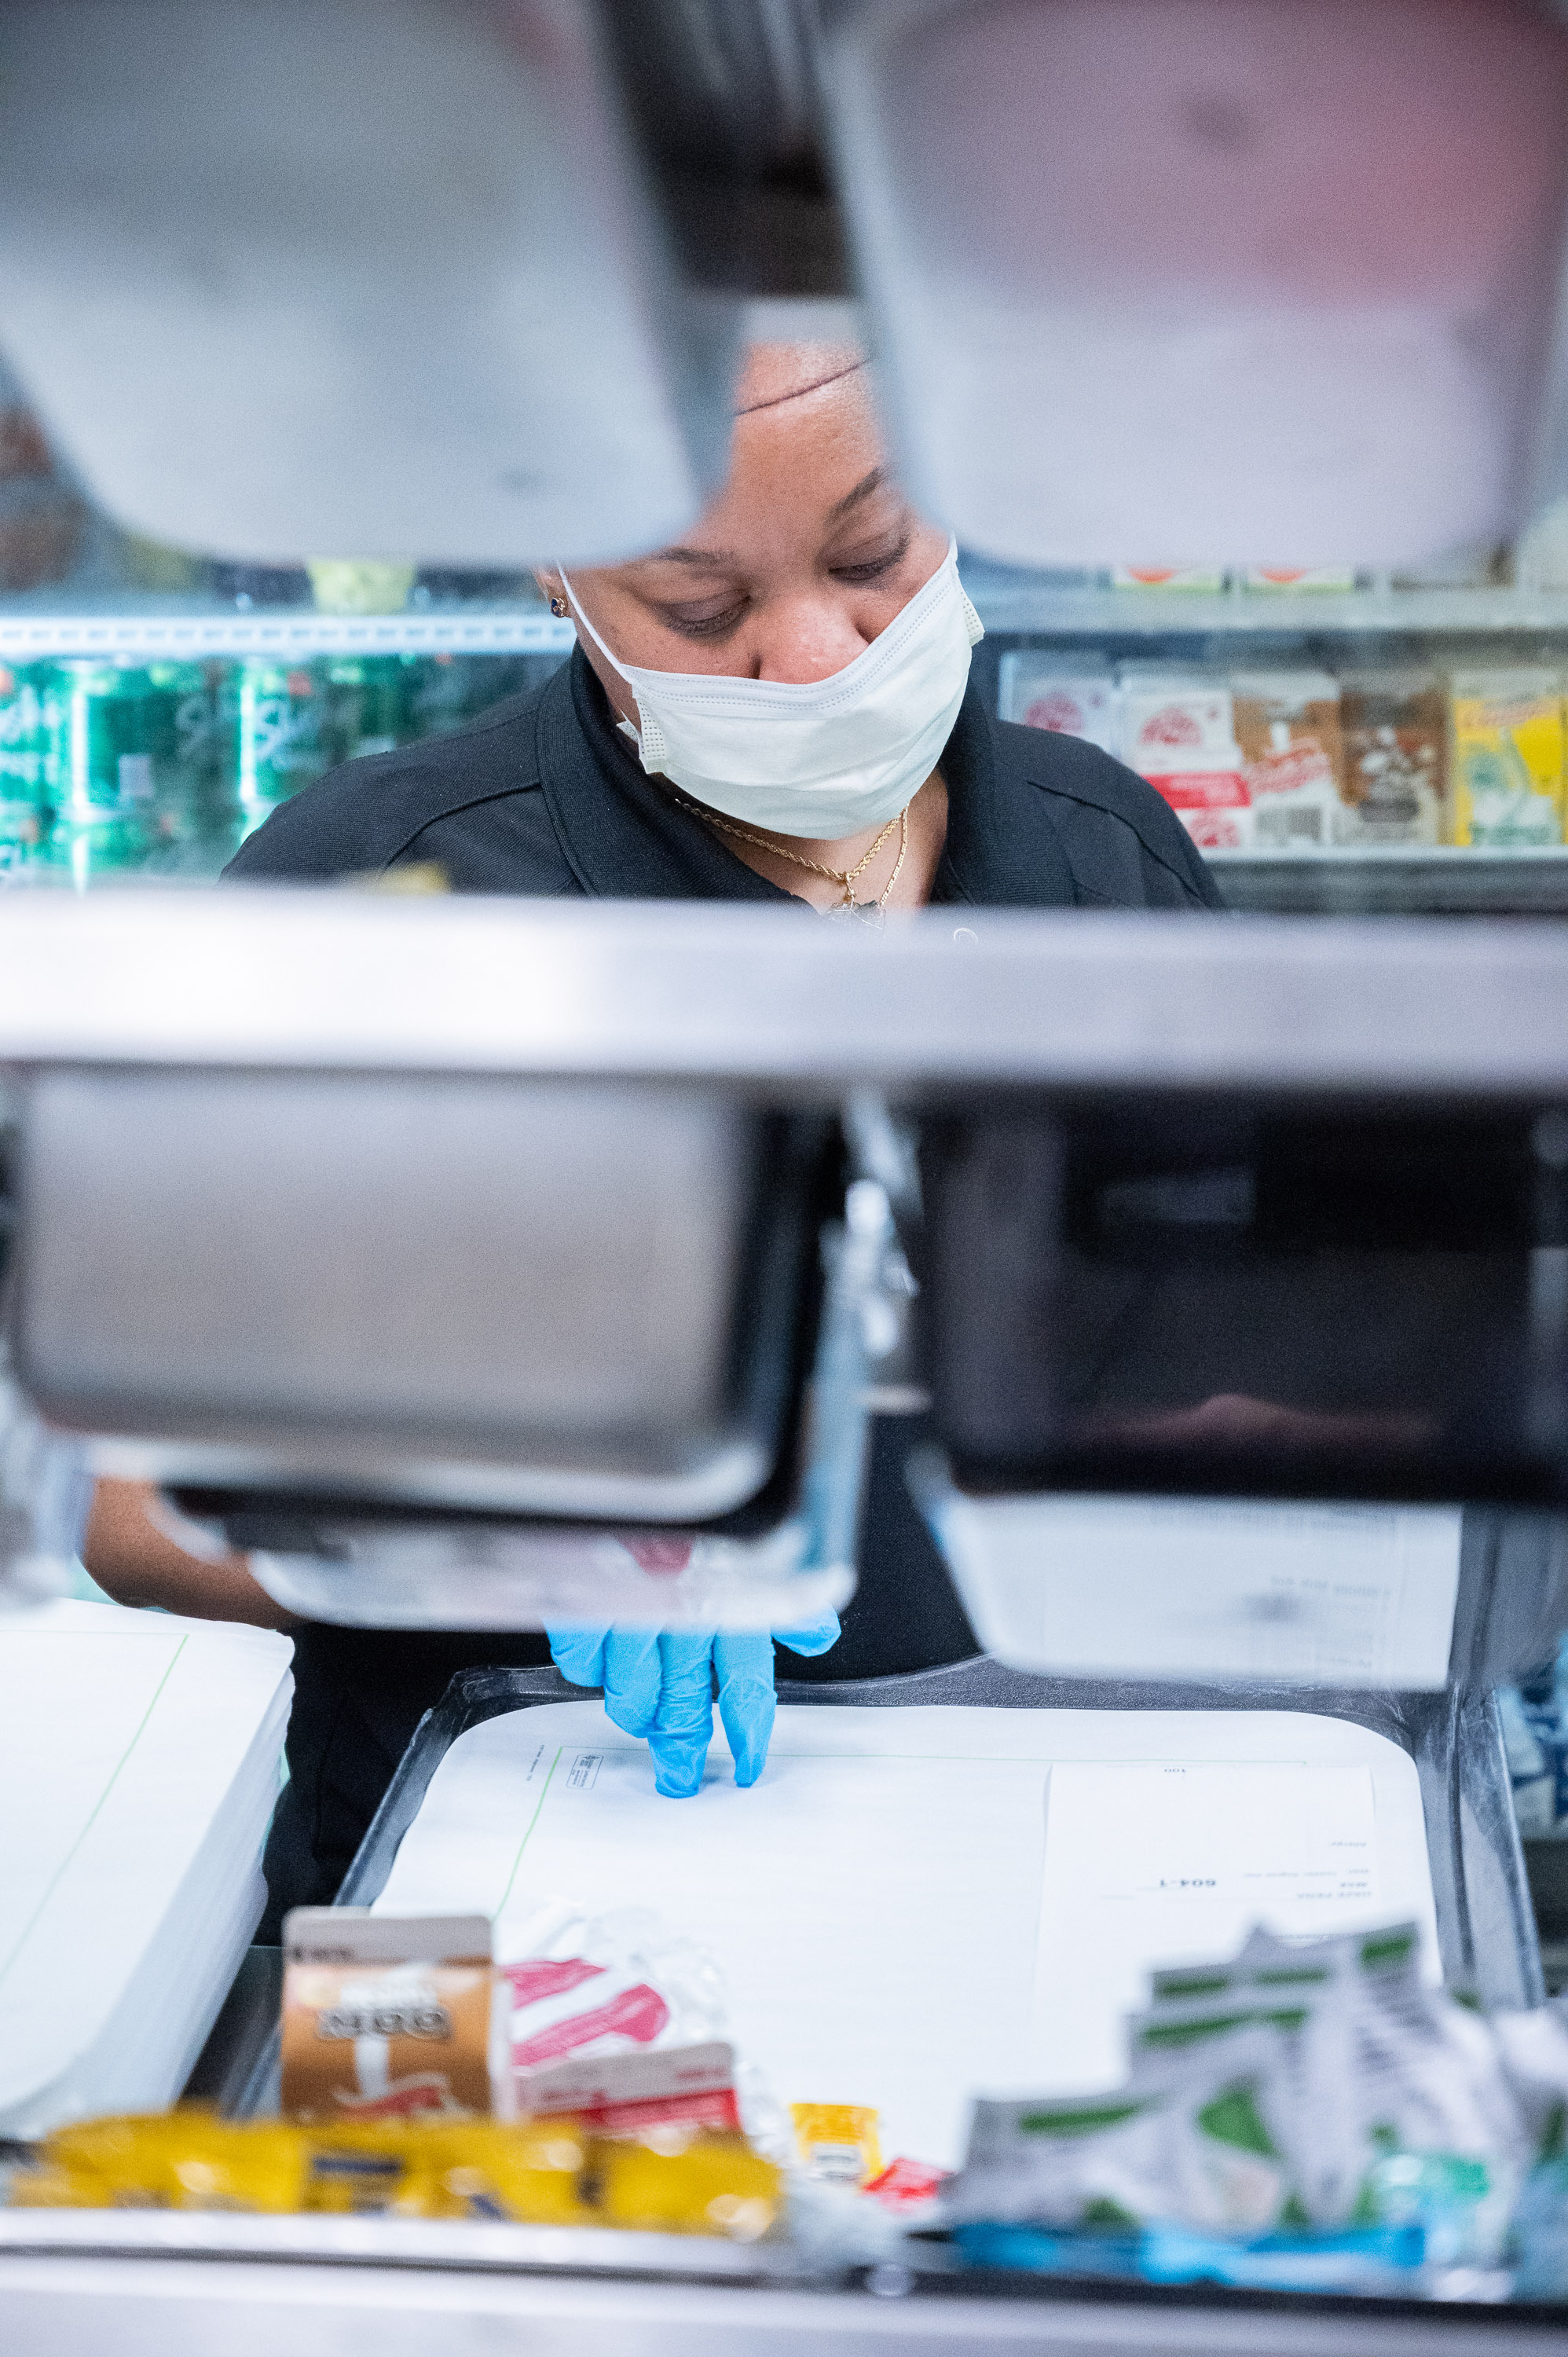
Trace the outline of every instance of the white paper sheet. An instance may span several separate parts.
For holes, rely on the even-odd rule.
[[[94,2087],[107,2066],[144,2100],[167,2101],[178,2084],[154,2093],[137,2069],[160,2056],[175,2070],[194,2029],[166,2018],[168,2005],[210,2008],[210,1991],[192,1985],[191,1957],[224,1955],[228,1923],[254,1903],[260,1847],[273,1801],[291,1689],[289,1641],[271,1632],[69,1601],[0,1619],[0,2132],[26,2135],[94,2105]],[[122,2004],[139,1992],[131,2013],[166,2007],[155,2029],[121,2016]]]
[[[1036,2050],[1051,2058],[1054,2084],[1085,2090],[1101,2087],[1122,2069],[1124,2049],[1115,2023],[1144,2000],[1147,1963],[1176,1963],[1226,1955],[1260,1921],[1282,1934],[1303,1934],[1374,1925],[1390,1919],[1382,1891],[1373,1777],[1369,1765],[1314,1766],[1263,1758],[1250,1761],[1059,1762],[1052,1769],[1032,2029]]]
[[[1107,2082],[1122,2071],[1121,2021],[1149,1964],[1208,1951],[1221,1911],[1145,1888],[1162,1855],[1186,1859],[1194,1809],[1208,1809],[1223,1836],[1226,1891],[1251,1920],[1298,1928],[1297,1872],[1305,1811],[1327,1841],[1371,1836],[1333,1900],[1310,1907],[1312,1929],[1358,1921],[1372,1889],[1383,1914],[1419,1918],[1435,1953],[1432,1896],[1415,1767],[1392,1743],[1345,1722],[1291,1713],[1145,1713],[781,1707],[768,1769],[751,1792],[736,1792],[721,1739],[695,1799],[671,1803],[654,1794],[646,1749],[612,1728],[596,1703],[510,1712],[463,1735],[441,1761],[377,1906],[393,1911],[484,1910],[499,1920],[498,1944],[545,1896],[560,1894],[596,1911],[643,1905],[715,1955],[727,1980],[732,2032],[781,2099],[866,2103],[882,2112],[885,2148],[950,2165],[960,2158],[973,2093]],[[1187,1812],[1156,1794],[1143,1830],[1128,1769],[1157,1780],[1173,1762],[1198,1772]],[[1047,1792],[1066,1762],[1069,1797],[1052,1818]],[[1099,1834],[1121,1843],[1117,1872],[1104,1874]]]
[[[934,1481],[924,1498],[976,1631],[989,1652],[1014,1666],[1077,1674],[1297,1679],[1328,1684],[1437,1691],[1446,1684],[1457,1587],[1461,1516],[1457,1510],[1050,1495],[973,1499]]]

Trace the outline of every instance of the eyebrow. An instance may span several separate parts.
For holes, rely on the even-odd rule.
[[[741,561],[735,553],[723,550],[703,550],[678,545],[658,551],[642,562],[671,563],[694,567],[718,570],[739,567]],[[890,480],[886,468],[879,464],[828,511],[827,523],[835,523]]]
[[[837,522],[861,502],[885,485],[888,479],[887,468],[880,465],[872,469],[858,484],[829,511],[828,520],[830,523]]]
[[[740,560],[733,552],[701,550],[678,545],[658,551],[642,562],[671,563],[716,569],[738,567]]]

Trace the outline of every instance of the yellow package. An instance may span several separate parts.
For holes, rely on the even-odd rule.
[[[298,2211],[303,2206],[307,2154],[297,2130],[276,2122],[231,2123],[201,2111],[177,2111],[167,2115],[103,2118],[63,2128],[46,2140],[38,2167],[18,2173],[10,2198],[21,2206],[132,2207],[281,2212]]]
[[[76,2123],[54,2132],[45,2140],[39,2157],[40,2169],[79,2188],[78,2198],[67,2206],[106,2207],[167,2207],[169,2181],[166,2168],[169,2131],[174,2115],[113,2115]],[[13,2201],[21,2197],[20,2186],[13,2188]]]
[[[302,2128],[307,2153],[307,2169],[303,2206],[309,2211],[332,2214],[373,2214],[393,2208],[406,2193],[413,2172],[413,2147],[417,2133],[409,2123],[392,2118],[366,2121],[335,2121]]]
[[[501,2220],[537,2224],[594,2224],[599,2221],[583,2197],[582,2183],[588,2158],[587,2145],[575,2118],[560,2116],[521,2125],[482,2121],[418,2130],[409,2138],[408,2174],[395,2206],[400,2215]]]
[[[1564,776],[1562,680],[1556,672],[1538,665],[1458,672],[1451,682],[1451,761],[1454,842],[1481,847],[1520,847],[1556,845],[1563,841]]]
[[[12,2178],[7,2195],[8,2206],[28,2209],[51,2208],[101,2208],[113,2204],[102,2181],[89,2172],[74,2170],[43,2160],[19,2168]]]
[[[638,2138],[594,2140],[591,2149],[591,2169],[600,2222],[630,2230],[725,2235],[738,2241],[755,2241],[769,2232],[780,2212],[783,2172],[752,2150],[743,2136],[673,2127],[650,2129]]]
[[[878,2114],[874,2108],[843,2104],[797,2104],[790,2106],[797,2147],[802,2165],[810,2175],[832,2182],[863,2186],[880,2174],[883,2167],[878,2134]]]

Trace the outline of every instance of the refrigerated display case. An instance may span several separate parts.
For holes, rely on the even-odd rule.
[[[988,631],[977,662],[995,667],[1004,716],[1023,719],[1032,700],[1042,726],[1073,726],[1072,701],[1051,706],[1048,675],[1058,669],[1065,683],[1101,676],[1112,697],[1122,668],[1140,666],[1228,690],[1233,679],[1326,675],[1344,692],[1388,679],[1435,696],[1434,737],[1444,771],[1434,820],[1424,824],[1412,798],[1402,822],[1381,830],[1359,826],[1360,840],[1335,840],[1328,823],[1268,842],[1224,845],[1222,807],[1204,845],[1228,904],[1239,909],[1277,913],[1556,914],[1568,906],[1562,794],[1530,844],[1455,842],[1452,682],[1477,672],[1543,672],[1558,705],[1568,648],[1568,592],[1503,583],[1415,587],[1365,575],[1359,587],[1249,588],[1238,571],[1219,588],[1112,586],[1109,575],[1043,576],[974,562],[966,578]],[[1099,716],[1077,726],[1150,775],[1159,769]],[[1010,656],[1039,672],[1042,692],[1020,704],[1004,692],[1001,669]],[[1196,751],[1199,773],[1243,770],[1246,756],[1234,745],[1228,759]],[[1184,813],[1190,823],[1205,815],[1196,796]],[[1278,794],[1269,804],[1282,817],[1286,796]]]
[[[0,614],[0,884],[76,887],[134,875],[210,880],[273,807],[346,759],[363,758],[467,725],[489,706],[535,685],[563,657],[570,633],[536,600],[466,598],[446,593],[401,614],[336,614],[287,604],[256,608],[251,597],[152,600],[124,592],[110,609],[38,612],[35,602]]]

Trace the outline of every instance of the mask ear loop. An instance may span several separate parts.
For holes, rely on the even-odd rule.
[[[666,741],[657,721],[645,715],[641,729],[627,719],[618,718],[618,728],[628,736],[637,746],[645,771],[651,775],[660,772],[668,751]],[[589,619],[563,565],[557,563],[556,571],[572,600],[573,619],[586,630],[594,644],[631,694],[640,715],[641,706],[630,680]]]

